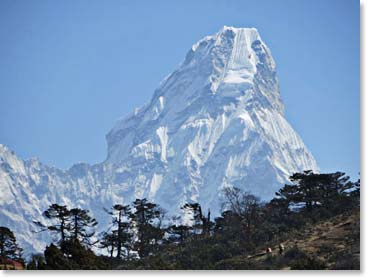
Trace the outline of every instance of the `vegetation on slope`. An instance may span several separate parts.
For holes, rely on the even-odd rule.
[[[351,182],[344,173],[318,174],[308,171],[291,176],[290,183],[279,190],[271,201],[263,203],[255,196],[234,187],[224,189],[223,210],[221,216],[211,220],[210,211],[203,213],[200,203],[187,203],[182,208],[191,218],[191,225],[182,225],[179,216],[172,217],[169,225],[165,224],[165,212],[156,204],[150,202],[146,199],[137,199],[131,206],[117,204],[105,212],[111,217],[111,226],[106,226],[106,231],[98,235],[100,240],[95,240],[95,234],[93,230],[97,223],[86,210],[72,209],[56,204],[51,205],[44,213],[45,218],[49,220],[49,225],[45,226],[38,221],[35,222],[41,231],[49,231],[57,234],[59,240],[45,248],[44,255],[35,255],[27,265],[27,269],[152,269],[188,269],[195,270],[214,269],[218,270],[273,269],[359,269],[359,216],[360,182]],[[97,248],[103,249],[108,255],[97,255],[92,251]]]

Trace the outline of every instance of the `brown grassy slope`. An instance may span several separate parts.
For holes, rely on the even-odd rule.
[[[359,209],[346,213],[342,214],[320,223],[310,226],[302,228],[295,233],[289,235],[289,238],[281,242],[285,247],[284,254],[291,249],[296,248],[310,256],[320,260],[325,263],[327,269],[358,269],[360,257],[360,216]],[[262,264],[268,259],[269,255],[264,255],[250,258],[253,262]],[[292,262],[291,258],[283,259],[284,266],[281,266],[281,269],[289,269]],[[279,254],[278,245],[272,245],[272,256],[276,258]],[[287,254],[281,255],[287,257]]]

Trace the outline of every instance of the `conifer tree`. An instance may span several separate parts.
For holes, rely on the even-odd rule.
[[[89,246],[93,245],[97,242],[91,242],[91,237],[93,237],[95,233],[92,229],[99,223],[89,215],[89,211],[78,208],[70,209],[70,237],[72,241],[79,241],[82,245]]]
[[[116,258],[122,258],[122,251],[124,247],[127,256],[130,251],[131,246],[132,248],[132,241],[133,235],[131,231],[131,209],[129,205],[125,205],[115,204],[110,211],[106,210],[108,214],[112,215],[113,219],[112,220],[113,227],[115,228],[112,233],[106,234],[105,233],[104,242],[112,248],[117,251]]]
[[[22,262],[23,262],[22,255],[22,248],[19,247],[16,241],[16,238],[14,234],[9,228],[0,226],[0,257],[2,258],[6,258],[16,260]]]
[[[159,240],[161,240],[164,234],[164,231],[160,229],[161,217],[161,211],[157,205],[148,201],[149,200],[145,199],[137,199],[133,202],[133,206],[135,211],[130,216],[133,222],[137,229],[138,233],[138,238],[135,244],[135,247],[138,252],[140,257],[144,257],[147,256],[154,251],[155,247]]]
[[[302,173],[296,173],[291,176],[290,179],[293,183],[291,186],[295,193],[292,197],[283,194],[283,198],[290,199],[294,203],[300,204],[305,203],[306,210],[310,212],[317,206],[323,207],[325,210],[336,208],[334,203],[344,200],[349,197],[349,192],[354,188],[354,183],[349,181],[349,176],[346,176],[345,173],[339,172],[323,174],[314,173],[311,171],[305,171]]]
[[[102,233],[101,238],[99,241],[99,247],[103,249],[107,249],[110,255],[110,258],[112,258],[116,247],[116,232],[114,231],[109,233],[107,232]]]
[[[47,246],[44,252],[45,259],[46,263],[45,267],[46,269],[57,270],[68,270],[75,269],[75,266],[73,262],[65,256],[63,252],[56,246],[52,243],[48,246]]]
[[[53,204],[49,206],[49,207],[45,212],[44,210],[43,216],[50,220],[52,222],[54,222],[47,226],[43,225],[40,221],[34,221],[34,222],[37,226],[41,227],[41,231],[49,230],[50,231],[57,233],[60,237],[59,241],[58,241],[60,245],[63,244],[66,239],[67,239],[68,233],[70,230],[70,212],[67,208],[66,206],[62,206],[57,204]]]

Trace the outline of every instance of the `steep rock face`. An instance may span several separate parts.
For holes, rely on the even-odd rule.
[[[32,233],[32,219],[40,220],[42,213],[52,202],[90,209],[99,222],[102,230],[109,221],[102,209],[116,203],[129,203],[136,198],[145,197],[174,212],[187,201],[199,201],[205,209],[210,208],[215,213],[219,213],[220,190],[226,186],[236,186],[253,193],[264,199],[270,199],[292,173],[308,169],[317,170],[316,162],[299,137],[284,117],[284,108],[280,96],[274,62],[269,49],[261,39],[256,29],[225,27],[216,34],[203,38],[191,48],[179,68],[163,80],[149,104],[119,122],[107,135],[108,149],[107,159],[103,163],[95,165],[78,164],[65,171],[43,165],[36,160],[21,161],[4,146],[0,146],[0,223],[13,229],[28,252],[42,249],[47,235]]]

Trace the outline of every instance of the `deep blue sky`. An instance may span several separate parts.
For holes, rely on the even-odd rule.
[[[318,0],[158,1],[28,1],[0,0],[0,143],[7,145],[22,158],[39,157],[42,162],[66,168],[79,161],[94,163],[104,160],[106,153],[105,135],[113,126],[117,119],[129,113],[135,108],[149,101],[162,78],[173,70],[183,59],[191,45],[204,36],[215,33],[224,25],[239,27],[254,27],[258,29],[262,38],[270,48],[277,65],[282,98],[285,104],[287,118],[314,155],[322,171],[345,171],[356,179],[359,169],[359,0]]]

